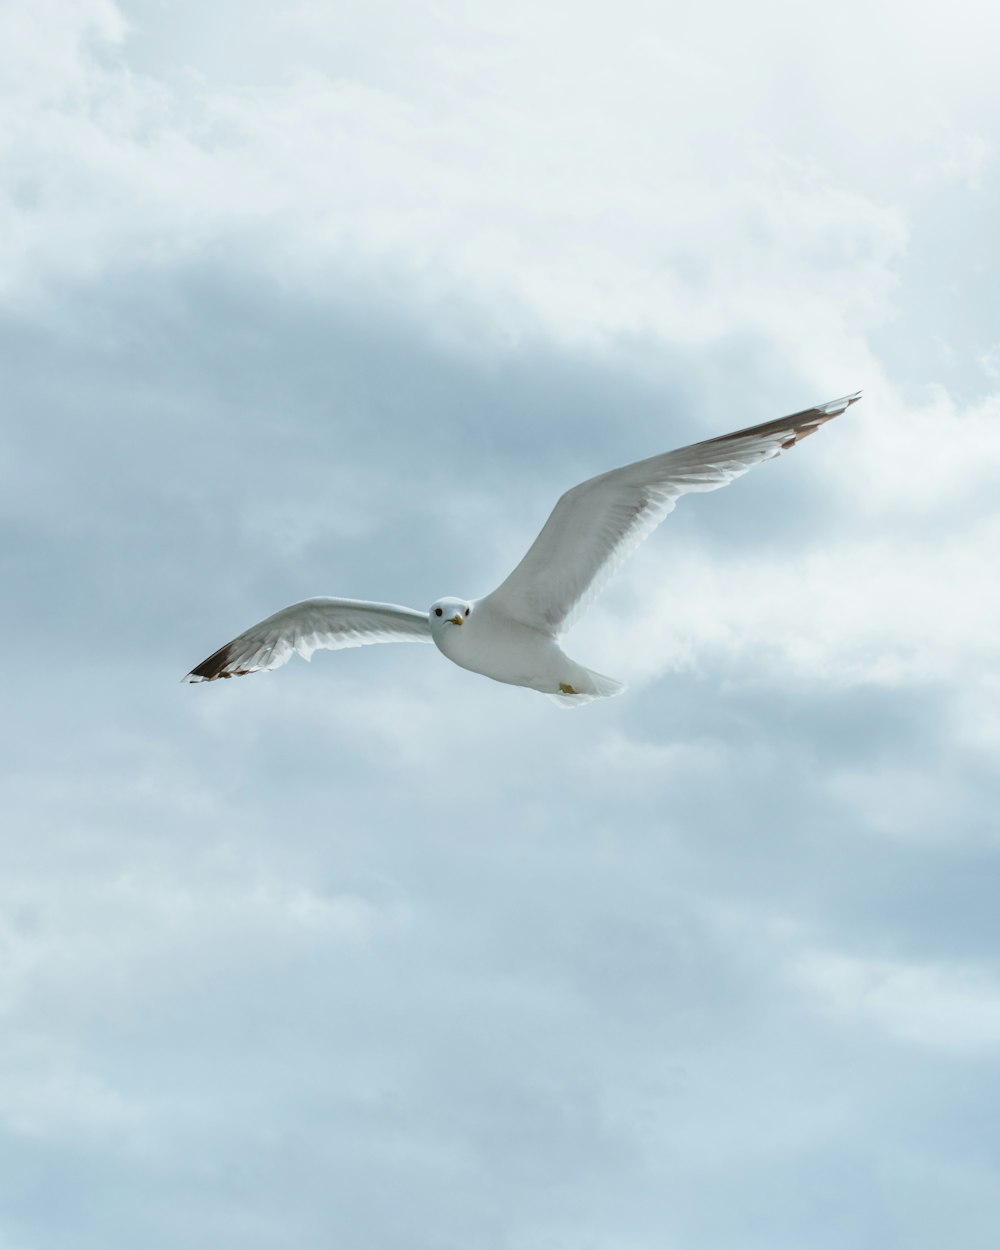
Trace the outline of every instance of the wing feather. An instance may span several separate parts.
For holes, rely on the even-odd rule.
[[[774,457],[843,412],[861,397],[859,392],[794,414],[639,461],[590,479],[563,494],[532,546],[508,578],[482,601],[510,618],[557,636],[566,630],[597,596],[623,562],[675,507],[678,498],[687,493],[720,489],[762,461]]]
[[[315,598],[291,605],[249,628],[195,667],[183,680],[192,683],[215,680],[280,667],[296,652],[308,661],[318,649],[340,649],[385,642],[432,642],[427,614],[396,605],[332,598]]]

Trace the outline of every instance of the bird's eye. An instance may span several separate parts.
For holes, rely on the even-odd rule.
[[[437,617],[441,617],[443,615],[443,611],[440,607],[434,608],[434,612]]]
[[[470,613],[470,609],[466,608],[464,613],[465,617],[468,617]]]

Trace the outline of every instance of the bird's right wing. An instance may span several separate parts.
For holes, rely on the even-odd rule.
[[[194,683],[232,677],[283,666],[296,652],[308,661],[317,649],[340,649],[385,642],[432,642],[427,614],[396,605],[331,598],[314,598],[285,608],[248,629],[214,653],[190,672],[183,680]]]
[[[590,604],[624,560],[673,509],[678,498],[686,493],[711,491],[724,486],[762,461],[776,456],[858,401],[860,392],[779,419],[626,465],[581,483],[562,496],[522,561],[499,587],[481,601],[506,616],[554,636],[566,630]]]

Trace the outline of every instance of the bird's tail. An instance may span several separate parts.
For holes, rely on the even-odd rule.
[[[577,707],[598,698],[615,696],[623,692],[626,687],[622,682],[573,663],[568,680],[561,682],[559,690],[551,693],[549,697],[562,707]]]

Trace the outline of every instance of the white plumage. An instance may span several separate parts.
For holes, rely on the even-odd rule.
[[[431,641],[455,664],[505,683],[529,687],[548,694],[567,707],[621,692],[621,683],[580,666],[563,653],[557,640],[593,601],[626,558],[673,509],[680,495],[717,489],[810,434],[860,398],[860,392],[773,421],[626,465],[581,483],[562,496],[523,559],[503,583],[491,593],[477,600],[440,598],[427,613],[395,605],[333,598],[312,599],[287,607],[246,630],[191,671],[184,681],[210,681],[282,666],[295,651],[308,660],[316,649],[338,649],[380,642]]]

